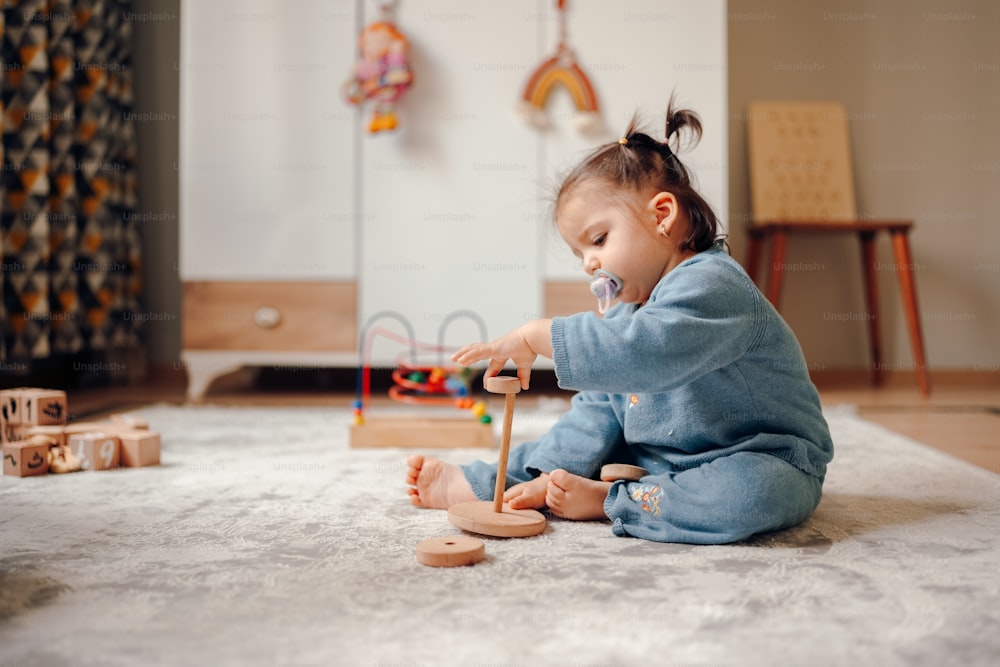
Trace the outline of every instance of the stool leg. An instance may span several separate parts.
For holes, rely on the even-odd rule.
[[[779,308],[785,255],[787,246],[787,232],[783,230],[775,230],[772,235],[773,239],[772,246],[771,268],[767,288],[766,296],[777,311]]]
[[[751,229],[749,232],[749,244],[746,262],[746,270],[752,282],[756,283],[757,275],[763,242],[764,232]]]
[[[906,230],[894,230],[890,232],[896,261],[898,265],[898,275],[908,326],[913,357],[915,362],[919,386],[921,391],[924,395],[930,395],[930,382],[925,359],[925,353],[913,271],[913,265]]]
[[[872,367],[872,382],[877,386],[882,384],[883,376],[883,366],[881,352],[879,312],[876,265],[875,232],[860,232],[859,236],[862,258],[867,313]]]

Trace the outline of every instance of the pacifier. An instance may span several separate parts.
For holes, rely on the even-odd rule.
[[[591,277],[590,286],[591,292],[598,298],[598,309],[601,314],[604,314],[621,291],[622,287],[622,280],[612,273],[598,268]]]

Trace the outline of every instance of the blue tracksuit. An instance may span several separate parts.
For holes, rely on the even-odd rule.
[[[594,479],[605,463],[631,463],[646,468],[650,474],[637,482],[614,482],[604,504],[615,534],[668,542],[725,543],[804,522],[818,504],[827,464],[833,456],[833,444],[800,348],[791,330],[731,257],[718,245],[680,264],[659,282],[645,305],[618,304],[602,319],[591,312],[552,319],[553,356],[559,387],[578,391],[565,415],[542,438],[511,449],[507,486],[526,481],[557,468]],[[492,499],[497,464],[477,461],[462,468],[479,499]]]

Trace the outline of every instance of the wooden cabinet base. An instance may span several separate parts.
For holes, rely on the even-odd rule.
[[[277,369],[304,368],[349,367],[357,365],[357,352],[307,352],[244,350],[182,350],[181,355],[182,364],[188,378],[187,396],[189,400],[197,400],[203,397],[212,382],[217,378],[245,367],[269,367]]]

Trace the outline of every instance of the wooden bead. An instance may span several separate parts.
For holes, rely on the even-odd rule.
[[[452,567],[470,565],[480,561],[485,557],[485,545],[483,541],[469,536],[457,535],[455,536],[437,537],[428,539],[418,543],[416,550],[417,560],[422,564],[434,567]]]

